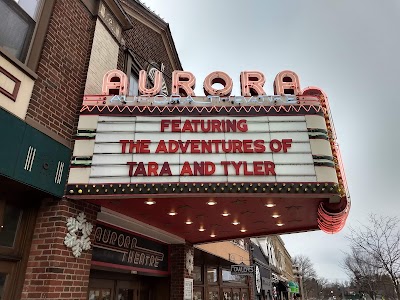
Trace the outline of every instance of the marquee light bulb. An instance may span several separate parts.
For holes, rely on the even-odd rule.
[[[209,236],[213,238],[217,236],[213,233],[214,234],[212,234]]]
[[[168,213],[170,216],[174,216],[178,214],[176,213],[178,212],[172,211]]]
[[[150,199],[148,201],[147,199],[144,203],[148,205],[153,205],[157,203],[153,200],[151,199]]]
[[[267,206],[265,207],[271,208],[276,206],[276,204],[272,203],[268,203],[264,205]]]
[[[243,233],[247,231],[246,229],[242,228],[240,231]]]
[[[203,231],[207,230],[203,227],[199,228],[200,233],[201,232],[205,232]]]
[[[233,225],[239,225],[240,223],[240,222],[235,220],[235,221],[232,222]]]
[[[285,225],[283,224],[285,223],[280,222],[276,224],[276,225],[280,227]]]
[[[230,215],[231,214],[227,212],[223,212],[222,215],[222,216],[226,217]]]
[[[278,214],[273,214],[272,216],[273,218],[277,218],[281,216]]]
[[[212,206],[217,204],[218,203],[214,200],[210,200],[206,203],[211,206]]]
[[[185,223],[188,225],[190,225],[194,223],[190,220],[187,220]]]

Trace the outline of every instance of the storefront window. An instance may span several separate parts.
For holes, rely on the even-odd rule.
[[[236,275],[232,275],[230,270],[224,269],[222,269],[222,277],[223,283],[246,283],[246,277],[244,276]]]
[[[111,300],[111,289],[91,289],[89,292],[89,296],[88,300]]]
[[[201,287],[194,287],[193,294],[193,300],[201,300],[205,299],[203,297],[203,288]]]
[[[233,298],[231,299],[236,300],[241,300],[240,297],[240,291],[233,291]]]
[[[248,292],[246,291],[242,291],[242,296],[241,300],[248,300],[249,299],[248,296]]]
[[[208,268],[207,271],[207,279],[208,283],[217,283],[218,279],[218,275],[217,268]]]
[[[203,282],[202,273],[202,267],[200,266],[194,266],[193,274],[193,278],[194,282]]]
[[[218,290],[212,290],[208,293],[209,295],[208,300],[219,300],[219,294]]]
[[[13,247],[20,219],[22,212],[22,210],[14,206],[12,206],[7,204],[5,205],[4,216],[4,220],[2,226],[3,226],[0,230],[0,246],[9,247]]]
[[[7,276],[8,275],[4,273],[0,273],[0,298],[1,300],[3,296],[3,292],[5,284],[5,283]]]
[[[223,295],[223,300],[232,300],[231,292],[230,290],[226,291],[228,290],[224,290]]]

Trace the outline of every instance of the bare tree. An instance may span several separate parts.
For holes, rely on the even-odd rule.
[[[302,255],[298,255],[294,257],[293,258],[293,265],[294,265],[298,266],[299,270],[301,273],[303,283],[303,287],[304,291],[302,291],[303,294],[306,299],[310,297],[313,297],[315,293],[318,289],[317,279],[317,275],[313,265],[310,258],[308,256]]]
[[[373,215],[370,215],[368,224],[356,229],[354,228],[350,228],[350,233],[347,237],[351,243],[352,251],[358,253],[358,257],[367,265],[385,272],[390,278],[397,295],[397,298],[400,299],[400,292],[398,279],[400,275],[400,236],[399,219],[396,217],[385,217]]]
[[[372,257],[368,255],[365,251],[357,251],[357,249],[351,246],[351,251],[346,254],[343,264],[343,266],[346,271],[354,284],[358,289],[360,291],[368,293],[372,299],[376,299],[377,291],[379,287],[379,280],[383,274],[381,268],[377,267],[374,261],[372,261]]]

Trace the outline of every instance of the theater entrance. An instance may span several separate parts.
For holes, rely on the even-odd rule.
[[[91,279],[89,285],[88,300],[130,300],[149,299],[144,296],[144,294],[141,298],[139,293],[140,289],[138,282],[128,281],[113,280],[99,279]]]
[[[96,270],[91,270],[87,300],[153,300],[164,299],[169,293],[169,277],[156,277],[122,273],[111,272]]]

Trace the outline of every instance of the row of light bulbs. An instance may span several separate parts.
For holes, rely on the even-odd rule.
[[[153,199],[149,199],[145,201],[145,204],[149,205],[153,205],[157,203],[153,200]],[[218,204],[217,203],[216,201],[211,199],[206,203],[211,206]],[[276,204],[272,203],[268,203],[264,205],[269,208],[272,208],[276,206]],[[225,211],[221,214],[224,218],[230,215],[230,213],[226,211]],[[176,211],[170,211],[168,214],[172,216],[178,215]],[[192,223],[194,222],[189,219],[184,223],[188,225],[194,224]],[[274,218],[278,218],[282,215],[275,213],[271,216]],[[235,220],[231,223],[236,226],[240,224],[240,222],[236,220]],[[206,230],[202,225],[199,229],[200,232],[204,232]],[[279,222],[275,224],[280,227],[284,225],[284,224],[285,223]],[[239,231],[243,233],[247,231],[244,227]],[[213,233],[209,236],[211,237],[215,237],[217,236]]]

